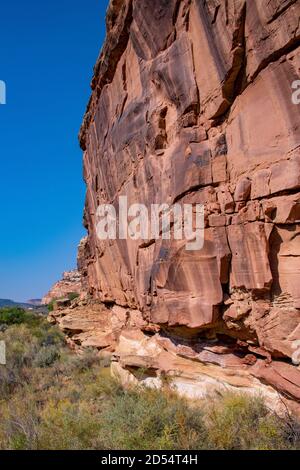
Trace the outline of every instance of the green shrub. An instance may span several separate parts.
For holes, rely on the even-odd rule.
[[[193,410],[185,400],[173,394],[167,394],[160,391],[145,389],[124,391],[112,399],[111,403],[106,405],[101,414],[101,434],[98,438],[100,446],[106,449],[123,449],[133,450],[145,449],[149,450],[154,449],[174,450],[178,449],[204,449],[207,445],[207,432],[204,424],[202,411],[198,408]]]
[[[290,446],[286,433],[288,423],[281,420],[274,414],[269,411],[261,397],[242,394],[228,393],[214,401],[208,414],[209,420],[209,442],[212,449],[229,450],[259,449],[263,450],[274,449],[284,449]]]
[[[57,328],[52,326],[42,317],[31,314],[27,315],[25,311],[25,316],[21,316],[24,321],[22,324],[11,324],[4,332],[0,333],[0,340],[4,340],[6,344],[6,366],[0,368],[0,396],[7,396],[15,392],[16,388],[22,386],[26,383],[31,380],[32,372],[32,367],[45,367],[49,360],[52,364],[55,356],[56,359],[60,353],[60,349],[64,346],[65,342],[63,335]],[[19,316],[16,321],[21,321]]]
[[[65,297],[60,297],[62,298],[56,298],[51,301],[48,305],[48,311],[50,312],[54,312],[55,302],[64,298]],[[75,300],[75,299],[79,298],[80,294],[76,292],[72,292],[68,294],[67,295],[66,297],[71,301]]]
[[[27,392],[24,398],[18,394],[14,397],[4,406],[2,406],[2,418],[0,422],[0,449],[4,450],[8,449],[13,450],[33,450],[38,448],[38,444],[37,440],[39,425],[39,412],[38,407],[32,396]]]
[[[72,301],[76,299],[79,298],[80,294],[76,292],[72,292],[68,294],[68,298],[71,302]]]
[[[60,357],[60,353],[57,347],[55,346],[50,346],[46,347],[42,347],[38,352],[35,357],[33,361],[33,366],[42,368],[44,367],[48,367],[54,364]]]
[[[46,405],[41,414],[41,425],[39,431],[39,441],[38,448],[50,450],[81,450],[92,449],[94,437],[99,431],[100,423],[97,415],[91,406],[85,402],[73,404],[68,400],[64,400],[57,403],[50,400]]]
[[[35,321],[37,316],[33,314],[25,311],[24,309],[17,307],[6,307],[8,308],[4,308],[0,309],[0,324],[11,325],[19,325],[23,323],[30,323]]]
[[[64,372],[71,375],[88,371],[95,365],[100,363],[100,360],[98,356],[98,352],[93,349],[88,348],[84,352],[79,355],[71,355],[67,356],[64,366],[65,366]]]
[[[62,332],[57,328],[59,327],[54,327],[45,320],[41,320],[37,325],[30,327],[30,332],[33,337],[37,338],[40,346],[52,346],[57,345],[55,346],[61,347],[65,345],[65,338]]]

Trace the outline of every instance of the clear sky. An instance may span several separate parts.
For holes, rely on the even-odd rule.
[[[78,242],[85,233],[82,224],[82,217],[85,188],[82,179],[82,153],[78,144],[77,135],[90,93],[92,70],[105,36],[105,16],[108,0],[54,0],[43,2],[39,0],[12,0],[1,3],[0,52],[0,79],[7,83],[7,105],[0,105],[0,147],[1,169],[0,202],[0,298],[11,298],[18,301],[41,297],[60,276],[62,272],[76,267],[76,251]]]

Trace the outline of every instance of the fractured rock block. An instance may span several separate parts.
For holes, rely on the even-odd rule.
[[[290,225],[288,226],[283,226],[275,227],[270,238],[270,260],[273,278],[273,283],[272,290],[274,295],[280,299],[283,294],[287,294],[290,298],[290,304],[297,308],[300,308],[300,225]]]
[[[217,319],[218,309],[215,308],[222,303],[223,295],[221,284],[228,282],[230,255],[225,229],[221,227],[205,229],[205,241],[203,250],[192,252],[188,252],[183,248],[176,253],[170,252],[166,260],[158,263],[154,280],[158,278],[164,279],[164,284],[160,283],[160,287],[157,293],[159,298],[153,299],[153,305],[151,311],[151,321],[155,323],[167,323],[171,325],[188,325],[193,328],[211,324]]]
[[[230,247],[232,254],[232,269],[230,282],[231,288],[244,288],[252,290],[262,290],[270,288],[272,281],[272,276],[269,263],[268,254],[269,251],[267,238],[265,230],[265,223],[254,222],[243,225],[234,225],[227,227],[228,237]]]
[[[269,195],[270,193],[270,189],[269,185],[270,177],[271,173],[269,169],[265,169],[263,170],[259,170],[255,172],[252,178],[251,197],[251,199],[261,198]]]
[[[248,178],[243,178],[238,182],[234,195],[234,199],[236,202],[247,201],[250,195],[251,191],[251,180]]]
[[[271,167],[270,186],[270,190],[271,194],[286,190],[291,190],[300,188],[300,155],[294,157],[287,161],[277,163]]]
[[[295,351],[295,345],[297,341],[300,341],[300,332],[299,328],[300,320],[300,312],[296,309],[284,306],[271,308],[269,311],[258,306],[254,306],[254,310],[250,321],[257,334],[259,340],[259,344],[272,353],[272,357],[287,357],[292,358]]]

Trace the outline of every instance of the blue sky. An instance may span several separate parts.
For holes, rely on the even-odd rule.
[[[105,13],[108,0],[90,0],[86,2],[75,0],[54,0],[43,2],[36,0],[12,0],[1,4],[0,51],[0,79],[7,83],[7,105],[0,105],[0,156],[1,162],[0,199],[0,298],[12,298],[19,301],[41,297],[60,276],[62,272],[76,266],[76,250],[79,240],[85,234],[82,224],[82,217],[85,189],[82,177],[82,153],[78,144],[77,135],[90,93],[92,70],[105,36]]]

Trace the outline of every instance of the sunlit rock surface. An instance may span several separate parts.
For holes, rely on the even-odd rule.
[[[292,82],[299,79],[300,55],[300,1],[227,0],[111,0],[107,16],[107,37],[96,66],[92,86],[93,91],[80,133],[80,141],[84,154],[84,173],[87,189],[84,221],[89,235],[80,247],[79,266],[88,295],[109,307],[106,314],[110,323],[117,309],[123,310],[123,325],[112,343],[115,356],[114,371],[126,382],[138,367],[149,371],[149,380],[160,380],[161,374],[171,373],[177,377],[178,387],[196,396],[217,385],[264,391],[271,399],[276,389],[295,402],[300,402],[300,372],[297,366],[297,342],[300,338],[300,106],[292,103]],[[201,203],[205,205],[205,242],[202,251],[187,252],[183,243],[161,239],[148,244],[133,240],[99,241],[96,234],[96,212],[99,204],[112,203],[118,209],[118,196],[128,196],[128,203],[143,203],[149,208],[152,203]],[[96,344],[98,340],[86,336],[81,344]],[[133,326],[129,312],[135,312],[140,320]],[[86,334],[89,330],[83,326],[74,329]],[[99,348],[106,344],[100,334]],[[68,316],[61,322],[67,330]]]

